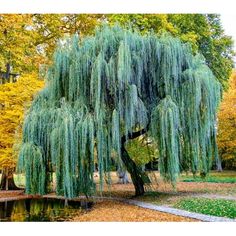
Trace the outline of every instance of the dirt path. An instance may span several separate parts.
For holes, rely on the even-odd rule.
[[[25,195],[23,190],[16,190],[12,191],[0,191],[0,202],[8,201],[11,200],[24,199],[28,197],[30,195]]]

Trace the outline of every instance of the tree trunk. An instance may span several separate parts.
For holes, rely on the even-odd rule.
[[[125,148],[125,143],[128,139],[132,139],[136,138],[141,135],[145,133],[147,131],[144,129],[139,131],[128,135],[128,137],[124,136],[122,137],[121,142],[121,158],[127,170],[130,174],[131,178],[135,188],[135,196],[139,196],[144,194],[145,190],[144,189],[144,178],[148,184],[149,182],[150,184],[150,180],[148,176],[143,172],[142,172],[140,168],[138,168],[134,161],[131,159],[126,149]]]
[[[121,158],[123,162],[131,176],[131,178],[135,188],[135,195],[138,196],[143,195],[144,193],[144,183],[141,174],[133,160],[130,157],[128,153],[124,147],[124,145],[122,145],[121,150]]]
[[[119,179],[118,183],[121,184],[125,184],[129,183],[127,171],[125,170],[119,169],[117,170],[117,174],[119,178]]]
[[[223,171],[222,166],[221,155],[222,157],[223,152],[220,152],[216,161],[216,169],[218,172],[222,172]]]
[[[218,172],[222,172],[223,171],[221,161],[220,159],[217,164],[217,170]]]
[[[8,168],[3,170],[1,179],[0,188],[2,190],[18,190],[21,188],[18,188],[15,184],[13,176],[14,170],[15,169],[8,169]]]

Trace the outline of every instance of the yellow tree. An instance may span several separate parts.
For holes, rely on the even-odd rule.
[[[16,161],[16,153],[14,153],[13,146],[15,142],[16,136],[21,137],[21,126],[23,119],[25,109],[33,98],[34,94],[43,87],[44,83],[43,81],[36,79],[36,74],[22,76],[16,83],[8,83],[0,86],[0,170],[2,170],[2,175],[0,187],[3,189],[14,189],[15,185],[13,179],[13,173],[15,169]]]
[[[41,55],[37,51],[35,43],[36,38],[36,32],[33,28],[33,20],[32,15],[28,14],[0,14],[0,52],[1,50],[0,59],[0,66],[1,68],[5,67],[6,63],[10,63],[13,68],[13,70],[20,73],[35,70],[41,59]]]
[[[227,168],[236,168],[236,72],[234,72],[230,79],[229,84],[229,88],[227,92],[225,92],[220,108],[218,115],[219,123],[218,140],[218,144],[219,152],[221,156],[223,162]]]
[[[90,34],[94,31],[95,26],[99,24],[99,20],[103,15],[73,14],[0,14],[0,68],[5,67],[6,63],[10,63],[13,67],[14,71],[21,73],[26,73],[38,70],[40,64],[47,63],[49,62],[58,40],[68,34],[73,34],[77,32],[82,36]]]

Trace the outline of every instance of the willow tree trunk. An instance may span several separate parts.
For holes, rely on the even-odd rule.
[[[138,196],[143,195],[145,191],[144,190],[144,182],[142,178],[142,175],[140,171],[137,167],[133,160],[130,157],[124,146],[125,145],[122,145],[121,150],[121,158],[123,162],[126,167],[128,172],[129,172],[133,183],[135,188],[135,195]]]
[[[146,181],[148,183],[150,183],[150,179],[149,178],[136,164],[131,158],[125,148],[125,144],[127,140],[136,138],[145,133],[147,131],[144,129],[139,131],[138,131],[128,135],[128,137],[124,136],[122,137],[121,142],[121,158],[127,170],[130,174],[131,178],[135,188],[135,196],[139,196],[144,194],[145,191],[144,186],[144,185]],[[145,182],[144,182],[144,180],[145,178]]]
[[[0,188],[2,190],[17,190],[19,189],[15,184],[13,176],[14,171],[15,170],[11,168],[9,169],[7,168],[3,170],[1,179]]]

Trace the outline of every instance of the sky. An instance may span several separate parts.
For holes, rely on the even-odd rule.
[[[236,18],[236,14],[231,14],[224,13],[220,14],[221,16],[221,22],[223,27],[225,31],[225,34],[231,36],[232,36],[232,37],[234,41],[234,49],[236,53],[236,28],[234,22],[235,24]],[[234,57],[235,66],[236,68],[236,57]]]

